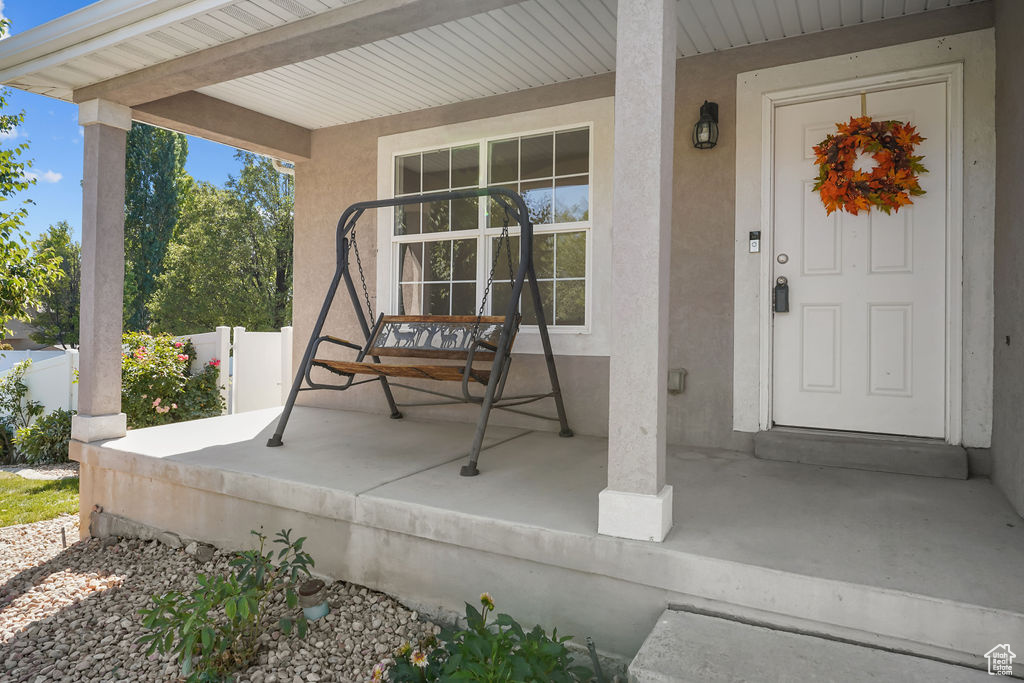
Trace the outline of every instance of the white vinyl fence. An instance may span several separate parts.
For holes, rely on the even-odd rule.
[[[64,355],[64,351],[60,350],[5,350],[0,352],[0,375],[15,365],[27,359],[31,359],[35,362],[58,357]]]
[[[50,352],[42,360],[38,360],[40,352],[35,352],[29,357],[33,362],[26,372],[23,380],[28,388],[28,398],[42,404],[47,414],[59,408],[66,410],[76,410],[78,401],[78,385],[75,381],[79,358],[77,350],[70,349],[65,351]],[[4,376],[10,369],[0,370],[0,377]],[[9,354],[18,352],[4,352]],[[21,358],[18,362],[26,358]]]
[[[292,327],[283,327],[280,332],[249,332],[243,327],[235,327],[233,341],[230,327],[222,326],[212,332],[177,336],[175,340],[190,340],[197,351],[192,370],[196,374],[212,359],[220,359],[219,382],[228,414],[284,405],[292,380]],[[42,403],[48,413],[58,408],[76,411],[78,386],[75,380],[78,367],[78,350],[69,350],[41,360],[37,359],[42,352],[32,352],[33,362],[25,377],[30,399]],[[0,376],[5,375],[9,367],[0,369]],[[3,352],[24,356],[24,352]],[[20,362],[25,357],[19,357],[15,362]]]
[[[284,405],[292,379],[292,327],[283,327],[280,332],[249,332],[243,327],[235,327],[233,337],[233,358],[231,414]]]

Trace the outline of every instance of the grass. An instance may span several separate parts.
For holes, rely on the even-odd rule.
[[[0,527],[29,523],[50,519],[63,514],[73,514],[78,511],[79,499],[79,478],[57,480],[28,480],[7,472],[0,472]]]

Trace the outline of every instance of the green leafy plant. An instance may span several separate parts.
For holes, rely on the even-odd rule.
[[[17,430],[29,427],[44,411],[43,405],[28,398],[29,390],[24,378],[32,362],[30,358],[17,364],[0,379],[0,462],[11,464],[19,462],[21,456],[15,444]]]
[[[193,374],[191,368],[197,354],[190,341],[178,341],[166,334],[126,333],[123,338],[122,355],[122,410],[126,413],[129,428],[145,427],[219,415],[223,412],[224,404],[218,385],[220,359],[214,359],[204,365],[200,372]]]
[[[28,207],[34,203],[30,200],[17,197],[35,183],[30,161],[21,159],[28,150],[28,142],[23,142],[7,148],[0,147],[0,203],[0,245],[0,340],[11,332],[6,326],[11,319],[29,319],[29,315],[52,285],[63,276],[59,259],[48,250],[33,254],[24,225],[28,215]],[[24,119],[24,112],[7,113],[7,101],[9,90],[0,87],[0,140],[8,140],[18,137],[14,134]],[[0,37],[6,33],[10,22],[0,17]]]
[[[59,259],[62,278],[50,286],[48,291],[40,297],[39,304],[32,316],[32,325],[36,330],[30,335],[34,341],[46,345],[58,345],[65,348],[77,348],[79,343],[80,321],[81,247],[72,237],[72,229],[66,221],[59,221],[32,243],[33,253],[40,259],[49,254]]]
[[[147,633],[139,638],[139,643],[148,645],[146,654],[174,652],[188,683],[230,681],[232,672],[245,668],[253,661],[258,651],[259,637],[270,625],[267,609],[273,595],[282,594],[288,607],[294,610],[298,605],[297,586],[314,565],[313,557],[302,550],[305,536],[292,541],[288,529],[275,535],[274,544],[280,548],[266,550],[266,536],[256,531],[251,532],[258,538],[258,548],[236,554],[229,564],[236,570],[229,576],[197,576],[199,587],[190,593],[170,592],[153,598],[154,608],[140,610]],[[276,623],[286,636],[295,631],[300,639],[305,637],[309,625],[301,613],[295,620],[284,616]]]
[[[591,680],[593,673],[585,667],[574,665],[565,643],[571,640],[571,636],[559,637],[555,628],[549,637],[540,625],[528,631],[509,615],[500,613],[492,624],[487,623],[489,613],[494,610],[494,603],[489,594],[485,593],[480,597],[481,611],[466,602],[466,630],[444,630],[439,640],[432,635],[418,642],[415,647],[407,643],[398,651],[389,667],[383,663],[374,668],[373,680],[407,683],[430,681],[474,681],[492,683],[568,683]]]
[[[29,426],[18,428],[12,443],[22,459],[29,464],[39,464],[67,462],[73,412],[58,409],[39,418]]]

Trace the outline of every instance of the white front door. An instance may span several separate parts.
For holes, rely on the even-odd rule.
[[[926,139],[918,148],[928,172],[920,177],[927,194],[890,216],[875,209],[857,216],[839,212],[827,216],[819,197],[812,189],[817,172],[812,147],[836,129],[834,124],[862,114],[862,97],[855,95],[776,108],[774,151],[774,215],[772,260],[773,278],[785,276],[789,286],[789,313],[774,313],[772,400],[773,422],[779,425],[944,438],[945,432],[946,380],[946,334],[947,130],[946,84],[942,82],[866,94],[866,113],[876,119],[910,121]]]

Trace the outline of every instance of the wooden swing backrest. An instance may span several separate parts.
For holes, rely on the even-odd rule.
[[[366,356],[385,356],[467,360],[474,331],[478,327],[477,339],[496,348],[506,320],[505,316],[416,316],[384,315],[381,319],[374,335],[370,340]],[[475,360],[493,360],[494,352],[479,347],[474,356]],[[511,351],[518,325],[513,327],[509,348]]]

